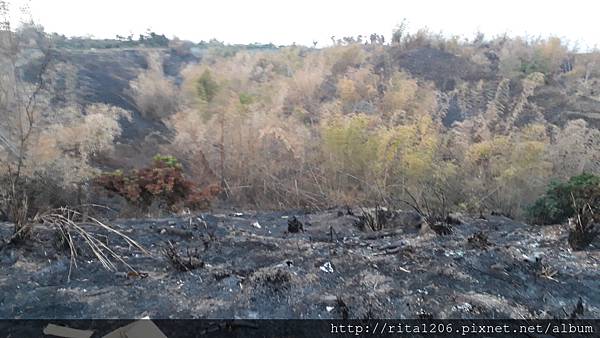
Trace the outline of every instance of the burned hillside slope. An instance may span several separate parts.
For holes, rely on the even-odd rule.
[[[106,239],[138,272],[112,272],[104,270],[81,245],[77,268],[68,282],[69,260],[68,252],[55,249],[53,232],[39,228],[36,240],[22,246],[7,246],[1,252],[0,284],[3,291],[0,301],[0,317],[5,318],[208,318],[556,318],[596,318],[600,316],[600,252],[596,243],[586,251],[572,252],[567,245],[568,230],[562,225],[539,227],[525,225],[500,216],[491,216],[486,219],[464,219],[464,223],[453,225],[445,235],[403,224],[389,224],[380,231],[362,232],[355,224],[359,219],[341,210],[308,214],[292,212],[254,212],[223,214],[204,214],[179,218],[124,220],[114,222],[119,230],[136,240],[152,253],[152,258],[121,243],[110,235]],[[5,222],[1,227],[2,236],[9,234],[10,228]],[[574,311],[580,299],[584,311]]]

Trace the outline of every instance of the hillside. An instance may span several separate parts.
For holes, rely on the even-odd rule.
[[[149,67],[148,57],[158,57],[161,63],[160,67],[166,77],[171,79],[179,86],[182,82],[182,71],[186,66],[201,63],[208,50],[181,51],[168,48],[139,48],[77,49],[57,49],[59,60],[75,67],[77,74],[77,96],[79,104],[106,103],[139,113],[133,99],[126,94],[130,82]],[[382,71],[390,71],[397,70],[406,72],[419,81],[430,81],[434,83],[436,90],[445,93],[452,92],[462,86],[470,88],[481,82],[489,90],[495,90],[503,76],[498,67],[499,60],[493,46],[481,46],[477,55],[483,54],[487,59],[484,64],[479,64],[461,55],[442,49],[428,46],[409,49],[391,46],[384,47],[384,52],[373,56],[363,67],[371,66]],[[556,68],[557,74],[547,79],[543,85],[536,88],[531,98],[532,102],[542,108],[545,118],[550,122],[561,126],[569,120],[581,118],[598,129],[600,110],[598,88],[598,80],[593,74],[588,78],[585,92],[575,74],[576,70],[562,73]],[[583,67],[594,62],[595,54],[575,54],[564,60],[572,67]],[[478,112],[472,108],[485,109],[481,107],[473,107],[469,110],[454,103],[448,114],[459,120]],[[299,47],[298,51],[302,50],[302,54],[319,53],[319,50],[303,49]],[[265,53],[260,49],[250,49],[250,53]],[[512,83],[513,91],[518,91],[518,83]],[[277,46],[273,48],[268,54],[277,53]],[[365,50],[373,49],[366,45]],[[489,102],[482,102],[483,107]],[[446,121],[453,120],[447,116]],[[279,47],[281,51],[287,47]]]
[[[86,40],[43,34],[30,27],[17,33],[24,43],[14,56],[17,84],[28,91],[40,78],[44,83],[36,93],[31,115],[36,121],[26,143],[18,149],[18,119],[8,119],[1,125],[3,148],[10,155],[22,150],[36,167],[25,166],[31,172],[46,173],[66,188],[88,183],[102,171],[127,170],[151,164],[156,153],[172,155],[183,165],[187,176],[201,185],[219,184],[227,204],[263,208],[301,207],[314,208],[345,204],[392,205],[403,208],[428,206],[440,214],[453,210],[470,213],[495,212],[523,219],[527,207],[542,195],[547,185],[586,172],[600,172],[600,103],[598,53],[576,53],[556,38],[538,39],[498,38],[450,39],[422,30],[410,35],[399,30],[391,44],[373,34],[368,42],[355,37],[335,41],[333,46],[319,49],[300,46],[228,45],[215,41],[196,43],[171,39],[152,33],[137,40]]]
[[[197,43],[172,39],[155,33],[101,40],[69,38],[27,26],[0,32],[0,274],[0,318],[326,318],[501,318],[570,319],[599,317],[600,159],[600,53],[578,53],[557,38],[531,39],[502,37],[449,38],[423,30],[408,34],[399,26],[388,44],[377,34],[333,40],[330,47],[254,45],[227,45],[215,40]]]

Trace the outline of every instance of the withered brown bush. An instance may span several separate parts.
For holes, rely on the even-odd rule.
[[[8,9],[4,3],[0,7],[0,66],[3,75],[0,80],[1,103],[0,138],[1,144],[8,153],[8,157],[0,159],[5,172],[1,195],[5,197],[2,202],[3,211],[15,225],[12,240],[25,239],[31,231],[28,222],[31,204],[25,183],[27,179],[26,171],[27,167],[25,162],[32,138],[35,136],[43,108],[47,106],[49,92],[46,87],[49,81],[48,76],[53,65],[53,59],[45,35],[38,27],[32,25],[24,26],[21,30],[13,31],[10,24]],[[32,83],[23,81],[18,65],[28,49],[33,50],[36,58],[40,65],[35,74],[35,79]]]
[[[94,184],[122,197],[129,203],[145,213],[154,202],[163,203],[168,210],[176,212],[180,211],[185,207],[196,210],[207,208],[220,191],[217,185],[199,186],[185,176],[181,165],[175,157],[156,155],[151,166],[135,170],[128,173],[117,171],[110,173],[104,173],[94,179]]]
[[[2,32],[0,66],[4,75],[0,77],[0,89],[2,101],[0,105],[0,146],[7,156],[0,157],[0,171],[2,175],[0,193],[3,197],[0,206],[15,224],[15,233],[26,235],[30,218],[46,209],[81,203],[85,200],[83,189],[86,181],[96,170],[91,164],[91,159],[99,153],[109,151],[114,143],[114,139],[121,131],[117,119],[126,114],[123,110],[103,105],[90,105],[83,108],[71,101],[73,97],[72,92],[73,67],[56,59],[50,42],[39,26],[29,25],[14,31],[5,23],[9,29]],[[33,71],[33,80],[25,80],[18,65],[26,59],[36,65]],[[61,81],[65,82],[65,86],[56,86]]]
[[[163,71],[160,56],[156,54],[150,54],[148,57],[148,69],[140,73],[137,78],[131,81],[127,93],[132,99],[140,113],[148,119],[159,120],[177,111],[180,105],[179,89],[171,79],[167,78]]]

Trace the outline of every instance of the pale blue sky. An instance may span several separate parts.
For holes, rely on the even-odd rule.
[[[426,26],[435,32],[442,31],[448,35],[455,34],[471,37],[479,30],[490,36],[506,32],[512,35],[547,36],[552,35],[579,42],[582,50],[600,44],[600,2],[592,0],[549,1],[535,0],[496,0],[492,1],[460,0],[412,0],[408,1],[354,0],[238,0],[190,1],[180,0],[158,1],[108,0],[11,0],[14,7],[29,1],[33,18],[51,32],[57,32],[70,36],[92,35],[96,37],[113,37],[117,34],[123,35],[143,33],[148,28],[160,33],[196,41],[214,38],[230,43],[272,42],[276,44],[290,44],[294,42],[309,45],[316,39],[321,47],[330,43],[330,36],[366,35],[376,32],[389,38],[394,27],[406,18],[411,30]]]

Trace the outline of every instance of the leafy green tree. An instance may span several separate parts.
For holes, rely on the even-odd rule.
[[[205,70],[202,74],[198,79],[196,83],[196,88],[197,94],[203,101],[207,102],[211,102],[214,98],[218,92],[219,86],[216,80],[212,76],[210,70]]]

